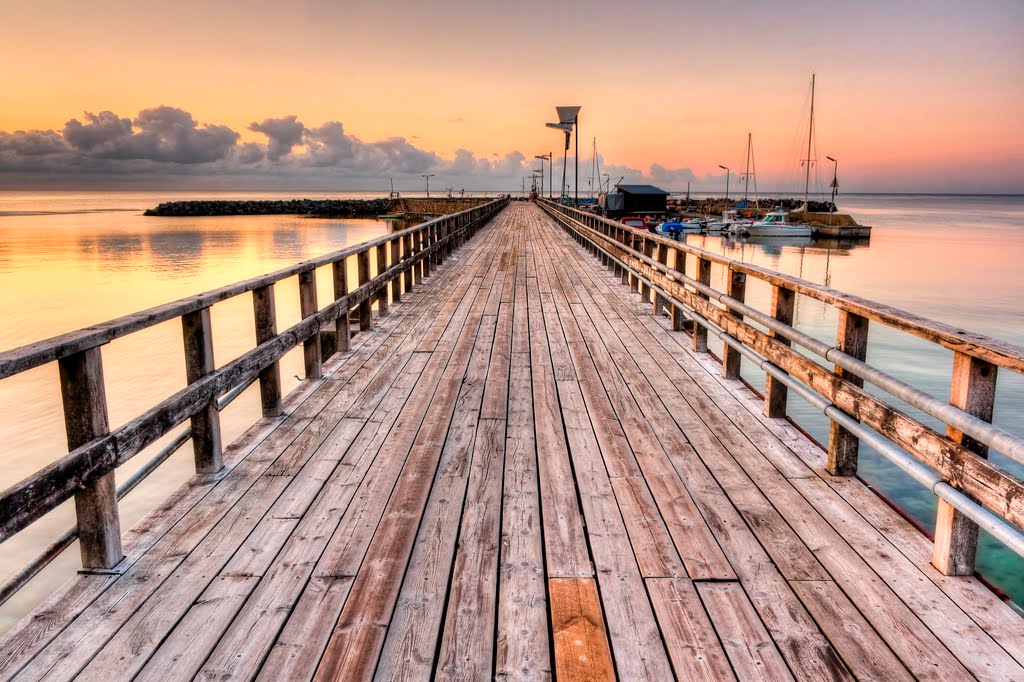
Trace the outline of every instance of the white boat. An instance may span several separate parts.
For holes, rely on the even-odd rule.
[[[767,213],[762,220],[754,222],[744,228],[743,233],[753,236],[811,236],[813,232],[812,228],[808,225],[790,223],[786,220],[788,212],[776,211]]]
[[[752,221],[740,219],[738,210],[732,209],[723,211],[721,219],[707,223],[706,230],[709,233],[725,232],[742,231],[737,228],[744,228],[752,223]]]

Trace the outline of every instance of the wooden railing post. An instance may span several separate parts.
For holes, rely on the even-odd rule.
[[[625,265],[620,264],[619,271],[622,285],[628,285],[631,289],[633,285],[631,273]],[[627,245],[627,237],[623,229],[615,228],[615,237],[616,241],[624,245]]]
[[[445,223],[437,224],[433,227],[435,237],[435,242],[440,243],[444,239],[446,232]],[[444,257],[445,244],[441,243],[435,253],[435,265],[439,266],[443,265]]]
[[[370,262],[368,250],[362,250],[357,255],[357,264],[358,286],[361,287],[370,281]],[[361,331],[371,330],[372,325],[371,304],[372,296],[360,302],[358,306],[359,326]]]
[[[182,316],[182,321],[186,378],[188,384],[194,383],[215,370],[215,364],[213,350],[211,316],[209,306]],[[191,437],[193,448],[195,465],[197,473],[215,473],[223,467],[222,456],[222,437],[216,401],[212,401],[191,417]]]
[[[310,269],[299,274],[300,314],[303,319],[313,316],[318,311],[315,272],[315,268]],[[320,334],[317,332],[303,341],[303,347],[305,378],[309,380],[314,380],[322,377],[322,361],[320,339]]]
[[[645,281],[641,280],[640,287],[641,301],[648,304],[651,300],[651,288]],[[645,237],[641,236],[640,239],[640,252],[646,256],[651,256],[653,244]]]
[[[741,355],[738,350],[726,344],[724,349],[722,375],[725,379],[736,379],[740,377],[741,361]],[[746,274],[730,268],[726,271],[727,285],[727,295],[740,302],[744,302],[745,296]],[[730,307],[726,307],[726,313],[742,320],[743,315]]]
[[[629,243],[629,247],[634,250],[640,250],[640,238],[631,231],[627,236]],[[640,291],[640,282],[638,277],[630,271],[629,280],[630,291]]]
[[[68,446],[71,451],[109,432],[109,427],[100,347],[93,347],[58,360]],[[122,550],[114,471],[110,471],[74,495],[82,564],[85,569],[111,569],[122,560]]]
[[[406,293],[410,292],[413,290],[414,267],[410,265],[409,269],[406,270],[404,274],[404,289]],[[405,257],[407,260],[412,258],[413,254],[412,247],[412,240],[411,235],[406,234],[403,238]]]
[[[764,398],[764,415],[770,418],[778,418],[785,417],[788,397],[788,388],[768,374],[766,380]],[[795,311],[795,292],[773,284],[769,314],[776,319],[785,324],[792,325]],[[770,331],[769,336],[775,339],[780,343],[789,346],[791,341]]]
[[[419,245],[424,251],[428,251],[431,245],[430,234],[430,229],[428,228],[418,232]],[[424,257],[421,266],[422,270],[422,274],[421,278],[429,277],[431,273],[431,260],[429,254]]]
[[[378,304],[378,313],[381,318],[387,317],[389,313],[388,294],[388,287],[386,283],[380,287],[376,297]],[[387,267],[387,244],[381,244],[376,247],[376,256],[377,276],[386,271]]]
[[[830,474],[838,476],[853,476],[857,473],[858,461],[859,438],[834,421],[830,421],[828,455],[826,469]],[[868,319],[844,310],[839,310],[838,326],[836,346],[841,351],[860,360],[864,360],[866,356],[869,324]],[[863,379],[839,367],[835,367],[834,372],[837,376],[859,387],[863,387]]]
[[[253,298],[256,340],[257,346],[277,336],[275,300],[273,283],[253,290]],[[260,372],[259,376],[262,410],[263,416],[270,418],[277,417],[283,413],[280,370],[279,362],[276,361]]]
[[[393,239],[388,243],[390,244],[391,262],[393,266],[401,263],[401,252],[399,239]],[[396,276],[391,282],[391,292],[392,300],[396,303],[401,302],[402,286],[400,277]]]
[[[414,254],[418,256],[422,251],[422,240],[420,231],[417,231],[412,235],[414,247]],[[424,277],[424,259],[421,258],[415,266],[414,269],[416,274],[415,281],[421,284]]]
[[[684,327],[684,313],[681,304],[673,303],[671,312],[672,322],[672,329],[675,331],[682,331]],[[685,274],[685,260],[686,256],[685,252],[679,249],[672,249],[673,254],[673,269],[681,274]]]
[[[664,244],[658,243],[655,246],[656,259],[663,265],[667,265],[668,255],[668,249]],[[652,314],[656,316],[661,313],[663,313],[666,306],[666,301],[664,297],[657,293],[655,293],[655,297]]]
[[[973,574],[978,542],[978,526],[943,500],[939,498],[934,539],[933,565],[944,574],[961,576]],[[991,422],[995,397],[997,370],[995,365],[960,352],[955,352],[954,356],[950,394],[950,403],[986,422]],[[947,426],[947,437],[983,458],[988,457],[988,447],[954,428]]]
[[[692,349],[696,352],[706,352],[708,348],[707,343],[707,329],[694,321],[692,333]],[[711,270],[712,262],[706,258],[697,257],[697,271],[695,279],[704,285],[709,285],[711,280]],[[708,295],[699,293],[697,295],[702,298],[708,299]]]
[[[345,352],[350,350],[350,308],[345,308],[336,320],[336,352]],[[343,258],[333,264],[333,289],[336,300],[348,295],[347,258]]]

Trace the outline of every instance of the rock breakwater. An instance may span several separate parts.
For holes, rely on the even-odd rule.
[[[204,200],[165,202],[154,208],[146,210],[144,216],[216,216],[284,214],[323,217],[373,217],[390,212],[391,201],[387,199],[355,200],[326,200],[297,199],[293,200]]]

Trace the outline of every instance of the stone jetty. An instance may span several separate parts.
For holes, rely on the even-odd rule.
[[[166,202],[144,212],[148,216],[213,216],[282,214],[303,215],[322,217],[373,217],[390,212],[392,201],[383,198],[367,200],[299,199],[287,200],[201,200]]]

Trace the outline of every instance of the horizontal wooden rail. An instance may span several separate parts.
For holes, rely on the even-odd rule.
[[[795,278],[745,264],[688,245],[621,225],[575,209],[546,202],[542,204],[573,236],[638,285],[642,291],[654,292],[655,314],[662,296],[678,311],[687,311],[692,318],[712,327],[737,348],[746,349],[775,368],[769,373],[765,394],[765,416],[785,416],[786,383],[796,381],[856,422],[870,428],[935,472],[937,479],[964,493],[1002,519],[1019,528],[1024,527],[1024,483],[987,459],[987,445],[950,426],[945,434],[936,431],[864,390],[863,379],[902,389],[903,384],[865,363],[869,320],[881,322],[946,347],[954,347],[953,338],[973,341],[956,349],[950,404],[932,413],[958,425],[990,425],[997,365],[1017,371],[1024,366],[1024,349],[964,331]],[[978,527],[940,498],[934,564],[946,573],[960,575],[973,572]],[[791,312],[794,294],[809,295],[841,310],[836,346],[827,346],[796,330]],[[834,475],[852,475],[857,469],[857,437],[834,420],[830,431],[828,469]],[[736,276],[758,278],[772,286],[772,306],[768,312],[757,311],[742,301],[746,283],[736,285]],[[731,295],[711,288],[708,268],[713,262],[725,268]],[[980,430],[1017,454],[1024,441],[992,427]],[[843,362],[843,367],[826,368],[789,346],[792,339],[826,359]],[[734,379],[738,374],[738,359],[726,353],[723,374]],[[686,253],[696,256],[698,269],[691,277],[682,265]],[[694,331],[695,351],[706,350],[706,345],[695,343],[699,337]],[[665,250],[675,253],[670,268]],[[768,331],[752,325],[746,318],[754,319]],[[658,245],[657,258],[652,257],[651,244]],[[772,376],[778,370],[785,383]]]
[[[602,225],[622,231],[653,244],[661,244],[671,249],[704,259],[733,271],[742,273],[823,302],[840,310],[844,310],[953,350],[1020,373],[1024,373],[1024,347],[965,330],[903,310],[789,275],[734,259],[644,230],[627,226],[593,214],[545,201],[543,206],[572,218],[591,228]]]
[[[197,451],[197,472],[212,472],[221,467],[218,410],[259,378],[265,416],[277,416],[281,404],[278,362],[293,347],[304,346],[307,380],[319,378],[324,330],[337,330],[334,349],[348,350],[349,318],[352,309],[369,310],[370,302],[378,301],[380,316],[387,315],[384,300],[392,283],[405,279],[410,289],[414,272],[417,283],[433,264],[466,241],[508,202],[499,200],[461,212],[443,217],[245,281],[0,354],[0,380],[52,361],[60,362],[68,416],[69,454],[0,493],[0,543],[6,540],[71,497],[87,496],[79,508],[77,535],[81,536],[85,568],[110,568],[121,559],[117,502],[128,490],[106,489],[115,469],[184,422],[193,420],[189,431],[194,442],[204,443]],[[99,345],[176,317],[182,318],[189,383],[185,388],[111,432],[106,431],[106,408]],[[213,362],[208,309],[214,303],[248,292],[253,294],[257,331],[257,346],[216,370]],[[276,332],[273,293],[275,283],[292,276],[299,276],[302,319],[284,332]],[[374,250],[378,272],[371,278],[368,268],[356,289],[347,291],[346,258],[366,256]],[[316,305],[316,267],[333,265],[335,299],[319,310]],[[37,571],[59,552],[49,551],[15,578]],[[167,458],[159,457],[142,469],[143,477]],[[96,541],[89,540],[83,528],[95,534]],[[83,513],[91,525],[83,527]],[[131,478],[132,487],[142,479]]]
[[[476,208],[442,217],[396,232],[385,235],[333,252],[297,263],[273,272],[114,319],[88,327],[0,353],[0,379],[5,378],[93,347],[100,346],[132,333],[210,306],[214,304],[320,267],[342,261],[348,257],[368,252],[383,244],[388,244],[419,232],[427,232],[440,225],[455,225],[455,216],[470,215],[502,202],[494,202]]]

